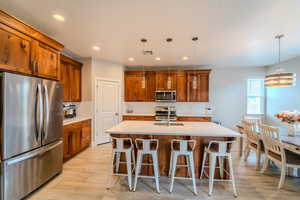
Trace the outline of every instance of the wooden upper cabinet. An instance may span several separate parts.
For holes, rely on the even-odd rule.
[[[61,55],[60,58],[60,82],[63,84],[64,88],[63,93],[64,91],[64,102],[80,102],[81,100],[81,69],[82,65],[81,63],[63,55]]]
[[[125,101],[155,101],[155,90],[176,90],[176,102],[209,102],[209,76],[210,70],[172,70],[170,71],[126,71],[124,79],[125,79]]]
[[[125,101],[146,101],[146,73],[141,71],[140,72],[132,71],[127,71],[126,70],[124,80],[125,78]]]
[[[0,11],[0,70],[5,70],[24,74],[33,75],[44,78],[59,80],[60,76],[60,66],[59,62],[60,52],[64,46],[61,44],[42,33],[27,25],[10,15],[1,10]]]
[[[179,71],[177,72],[176,83],[176,101],[179,102],[186,102],[187,100],[187,94],[186,73],[183,71]]]
[[[32,39],[23,34],[20,33],[2,24],[0,24],[0,69],[1,69],[18,72],[26,74],[32,74],[32,69],[31,56],[30,58],[31,53]]]
[[[70,102],[71,100],[71,94],[70,87],[71,89],[70,74],[70,69],[69,64],[61,60],[60,67],[61,72],[60,79],[61,77],[61,82],[63,85],[63,90],[64,102]]]
[[[34,67],[34,72],[37,76],[51,79],[58,80],[60,79],[60,62],[59,64],[60,57],[60,52],[39,42],[35,42],[34,45],[35,43],[33,50],[34,51],[32,57],[33,57]]]
[[[156,71],[156,90],[176,90],[176,72],[174,71]]]
[[[146,101],[155,101],[156,82],[156,73],[153,71],[147,71],[146,74]]]
[[[209,100],[209,74],[210,70],[197,70],[193,71],[187,71],[187,101],[190,102],[208,102]]]
[[[81,67],[73,66],[71,68],[71,98],[73,102],[77,102],[81,101]]]

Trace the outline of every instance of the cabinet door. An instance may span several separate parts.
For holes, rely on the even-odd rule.
[[[187,100],[190,102],[208,102],[209,100],[209,74],[207,73],[187,73]]]
[[[177,76],[176,85],[176,96],[177,94],[176,101],[179,102],[186,102],[187,100],[187,94],[186,85],[187,87],[186,80],[186,76],[185,72],[178,72]]]
[[[125,72],[125,101],[145,101],[146,99],[146,78],[144,74],[126,74]]]
[[[71,157],[72,155],[72,131],[69,129],[65,127],[64,128],[63,145],[64,146],[63,149],[63,156],[64,160],[65,160]]]
[[[72,132],[72,153],[73,155],[77,153],[81,150],[81,146],[82,134],[82,130],[80,129],[74,129]]]
[[[61,61],[60,65],[61,71],[60,79],[62,84],[63,84],[63,88],[64,102],[70,102],[71,100],[71,91],[70,68],[69,64],[65,62]]]
[[[157,71],[156,74],[156,90],[176,90],[176,73],[174,72],[168,72],[162,71],[164,72]]]
[[[59,59],[60,55],[59,52],[41,43],[37,42],[35,46],[34,52],[36,60],[35,65],[36,63],[35,70],[35,74],[38,76],[51,79],[59,80],[60,78],[60,64]]]
[[[91,120],[87,120],[82,122],[82,136],[81,145],[81,149],[83,149],[89,146],[91,142]]]
[[[30,54],[31,56],[31,44],[32,40],[28,37],[4,25],[0,24],[0,69],[9,70],[11,71],[18,72],[26,74],[32,74],[32,68]]]
[[[71,66],[70,69],[71,73],[70,79],[71,79],[70,83],[71,82],[71,100],[73,102],[80,102],[81,100],[81,68],[79,67]]]
[[[146,101],[155,101],[156,82],[156,79],[155,72],[152,72],[148,71],[150,72],[146,72]]]

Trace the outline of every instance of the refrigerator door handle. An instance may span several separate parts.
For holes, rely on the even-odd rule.
[[[34,104],[35,102],[34,109],[35,109],[34,114],[34,120],[35,136],[36,142],[38,142],[39,134],[38,124],[41,123],[38,120],[38,112],[39,108],[38,110],[39,94],[39,90],[37,85],[36,90],[35,96],[35,100]]]
[[[43,131],[43,141],[46,137],[47,138],[48,131],[46,130],[48,130],[49,118],[49,97],[48,90],[46,85],[43,85],[44,93],[44,103],[45,109],[44,114],[45,118],[43,124],[44,122]]]
[[[39,120],[39,125],[37,139],[38,142],[41,135],[43,123],[43,106],[42,91],[41,84],[38,84],[38,108],[40,108],[36,110],[38,110],[38,115],[37,113]]]

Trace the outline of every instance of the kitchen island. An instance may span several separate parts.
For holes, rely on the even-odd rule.
[[[210,122],[171,122],[170,124],[161,122],[151,121],[124,121],[105,131],[113,137],[122,138],[132,138],[134,142],[135,138],[149,139],[151,138],[159,140],[159,160],[160,176],[167,176],[168,174],[171,148],[170,144],[172,139],[191,139],[196,140],[197,144],[194,153],[195,168],[196,176],[199,176],[201,171],[201,166],[204,148],[211,140],[228,141],[233,140],[237,137],[240,137],[240,134],[232,130]],[[147,175],[152,175],[152,166],[143,166],[142,174]],[[177,176],[187,176],[187,169],[183,167],[179,167],[177,170]],[[120,167],[121,172],[126,172],[126,165]],[[185,162],[184,156],[177,161],[182,164]],[[149,162],[150,158],[145,157],[143,162]],[[216,170],[216,176],[218,176],[218,172]]]

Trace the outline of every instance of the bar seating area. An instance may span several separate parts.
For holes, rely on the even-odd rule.
[[[234,140],[230,141],[218,141],[214,140],[207,143],[204,148],[202,161],[195,157],[194,151],[199,151],[197,141],[192,139],[171,139],[168,144],[164,140],[164,145],[169,145],[170,147],[170,151],[165,153],[169,154],[169,163],[167,176],[169,180],[169,193],[176,193],[176,188],[174,188],[175,180],[191,180],[194,195],[198,195],[198,188],[202,188],[206,185],[203,183],[197,187],[197,179],[201,180],[202,179],[207,178],[209,181],[208,185],[209,189],[208,195],[211,196],[213,191],[214,181],[227,181],[232,183],[234,197],[238,196],[235,184],[231,150],[235,142]],[[127,176],[129,191],[135,191],[139,189],[138,182],[139,178],[150,178],[155,180],[155,188],[157,193],[160,193],[160,165],[161,161],[159,156],[160,154],[160,140],[152,138],[154,136],[140,137],[135,139],[127,138],[117,138],[112,136],[112,153],[113,157],[112,164],[112,175]],[[199,162],[200,160],[201,171],[197,178],[195,168],[196,163],[195,160]],[[126,173],[119,173],[119,167],[122,163],[126,165]],[[179,173],[178,168],[187,168],[187,176],[183,173]],[[147,173],[145,176],[142,172],[142,166],[148,166],[148,170],[143,171]],[[110,190],[111,184],[106,188]],[[120,154],[124,154],[123,158]],[[123,167],[123,171],[125,171],[125,167]],[[183,160],[185,163],[181,164]],[[204,170],[207,169],[208,173]]]

